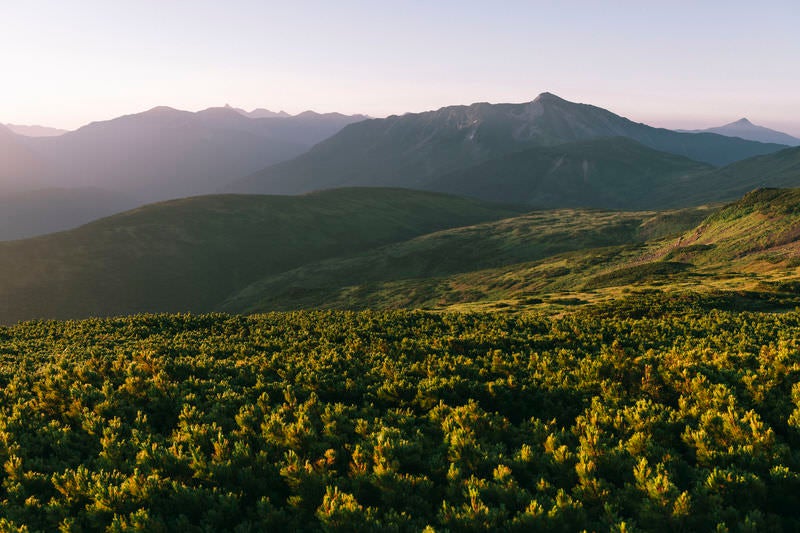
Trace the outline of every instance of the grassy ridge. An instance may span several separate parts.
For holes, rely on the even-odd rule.
[[[652,213],[610,213],[574,210],[544,212],[414,239],[344,259],[338,258],[306,266],[255,283],[227,302],[224,309],[235,311],[302,308],[375,309],[414,308],[461,310],[514,309],[573,310],[582,305],[617,299],[632,290],[656,290],[666,295],[692,291],[725,295],[745,306],[790,309],[798,302],[774,288],[800,277],[800,190],[758,190],[721,209]],[[435,249],[446,252],[436,258]]]
[[[517,213],[508,208],[432,193],[387,189],[347,189],[293,197],[243,196],[208,196],[155,204],[107,218],[71,231],[23,241],[0,243],[0,323],[35,317],[64,318],[155,311],[199,311],[211,309],[232,293],[270,273],[277,273],[325,258],[355,252],[437,230],[506,217]]]
[[[246,288],[225,302],[222,309],[234,312],[251,312],[305,308],[377,308],[410,307],[417,298],[401,303],[380,291],[381,296],[363,297],[374,288],[402,280],[403,287],[419,284],[403,291],[407,297],[423,294],[439,278],[456,274],[539,260],[570,251],[636,243],[692,228],[708,214],[707,208],[677,212],[616,212],[596,210],[571,210],[539,211],[503,220],[437,232],[344,258],[336,258],[303,266],[262,280]]]

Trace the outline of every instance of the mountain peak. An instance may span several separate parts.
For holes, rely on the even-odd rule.
[[[141,113],[142,115],[155,116],[170,116],[183,113],[185,113],[177,109],[167,106],[158,106]]]
[[[746,118],[742,118],[732,124],[746,126],[751,126],[754,124]]]
[[[564,99],[552,93],[548,92],[543,92],[537,96],[534,100],[534,102],[565,102]]]

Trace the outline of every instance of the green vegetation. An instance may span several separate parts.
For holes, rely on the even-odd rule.
[[[798,531],[800,521],[800,190],[760,189],[725,207],[633,212],[569,209],[522,214],[511,208],[438,194],[386,189],[349,189],[292,197],[214,196],[151,205],[60,234],[0,245],[0,321],[23,317],[126,313],[149,309],[253,311],[319,309],[248,316],[158,314],[78,321],[34,321],[0,329],[0,531],[701,531]]]
[[[438,230],[508,217],[519,213],[513,209],[439,194],[393,189],[345,189],[292,197],[231,195],[199,197],[154,204],[98,221],[77,229],[28,240],[0,243],[0,324],[34,318],[73,318],[155,311],[211,311],[232,294],[270,273],[277,273],[326,258],[353,253]]]
[[[73,322],[34,322],[0,329],[0,502],[0,527],[8,531],[372,531],[668,531],[796,531],[800,526],[800,313],[708,312],[702,297],[669,301],[647,294],[556,319],[541,315],[305,312],[248,317],[165,315]]]
[[[796,304],[774,293],[774,284],[795,281],[800,275],[800,190],[763,189],[752,192],[739,201],[718,210],[708,209],[636,213],[571,210],[539,212],[492,223],[442,232],[344,258],[335,258],[262,279],[225,302],[224,311],[257,311],[314,308],[341,309],[379,309],[418,308],[456,311],[534,309],[547,312],[568,310],[581,305],[619,299],[632,289],[656,289],[667,294],[689,291],[707,294],[743,292],[765,295],[756,300],[785,301],[788,309]],[[438,262],[429,248],[441,251]]]
[[[507,219],[433,233],[347,257],[330,259],[264,278],[239,292],[224,303],[221,310],[236,312],[256,312],[305,308],[347,308],[351,309],[438,306],[431,299],[452,303],[451,298],[437,290],[428,290],[449,276],[542,260],[566,252],[637,243],[667,235],[674,235],[694,227],[710,213],[710,209],[690,209],[673,212],[621,212],[565,209],[552,211],[538,211]],[[458,302],[476,298],[479,291],[470,289],[484,286],[474,282],[459,284],[468,290],[456,298]],[[388,293],[396,282],[400,282],[399,299]]]

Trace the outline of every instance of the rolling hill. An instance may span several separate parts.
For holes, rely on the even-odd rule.
[[[291,194],[306,191],[352,185],[393,186],[427,189],[442,175],[471,167],[483,162],[537,146],[549,146],[604,137],[627,137],[655,150],[678,155],[714,165],[720,165],[782,149],[783,145],[757,143],[708,133],[696,134],[680,133],[636,123],[595,106],[570,102],[545,92],[531,102],[522,104],[478,104],[442,108],[436,111],[368,120],[349,126],[295,159],[271,166],[246,178],[232,182],[226,190],[237,192]]]
[[[662,207],[664,190],[692,180],[698,175],[711,171],[713,167],[679,156],[653,150],[623,136],[564,144],[553,147],[537,147],[497,158],[468,169],[447,174],[433,181],[429,187],[434,190],[501,202],[517,202],[536,207],[558,208],[565,207],[586,207],[632,209],[644,209]]]
[[[243,196],[230,195],[198,197],[151,205],[91,223],[74,230],[26,240],[0,243],[0,324],[38,317],[66,318],[164,311],[205,311],[215,309],[226,297],[262,277],[334,256],[345,255],[438,230],[506,217],[519,213],[510,208],[438,194],[403,190],[345,189],[295,197]]]
[[[637,291],[651,294],[649,305],[656,306],[675,300],[690,305],[704,303],[712,308],[792,309],[800,303],[797,288],[800,284],[800,189],[759,189],[720,209],[705,208],[659,212],[620,212],[581,210],[542,211],[500,221],[437,232],[342,258],[332,258],[259,280],[227,300],[221,309],[231,312],[256,312],[315,308],[338,309],[374,309],[419,308],[447,310],[545,309],[563,311],[610,300],[618,301]]]
[[[636,244],[674,234],[693,227],[709,214],[708,208],[665,212],[622,212],[580,209],[537,211],[507,219],[440,231],[345,257],[327,259],[262,279],[229,298],[220,309],[230,312],[256,312],[310,308],[383,308],[400,307],[419,302],[424,306],[432,303],[422,296],[440,279],[467,272],[485,270],[539,260],[572,251]],[[483,289],[476,286],[473,292],[467,283],[454,291],[446,290],[434,294],[444,303],[481,298]],[[385,298],[384,287],[400,283],[406,293]]]
[[[141,203],[137,200],[124,194],[93,188],[62,189],[52,188],[0,195],[0,241],[21,239],[70,229],[103,217],[109,216],[135,207]]]
[[[0,324],[31,318],[69,318],[163,311],[167,312],[206,311],[253,312],[307,308],[384,308],[487,309],[574,306],[620,296],[630,290],[746,291],[796,280],[800,254],[800,190],[760,189],[721,209],[699,208],[670,211],[614,211],[583,209],[546,210],[520,214],[519,210],[441,194],[397,189],[364,188],[332,190],[297,197],[219,195],[159,203],[97,221],[74,230],[32,239],[0,243]]]
[[[711,216],[695,229],[685,234],[662,250],[665,258],[689,261],[696,265],[712,267],[748,269],[757,264],[759,269],[771,269],[780,266],[800,266],[800,189],[763,188],[752,191],[737,201],[726,206]]]

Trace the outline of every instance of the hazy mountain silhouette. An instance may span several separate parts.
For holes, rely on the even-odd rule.
[[[63,135],[67,130],[36,125],[24,125],[6,124],[6,127],[16,134],[31,137],[50,137]]]
[[[770,154],[751,158],[708,172],[664,190],[661,194],[665,205],[672,206],[701,204],[701,203],[733,200],[754,189],[767,187],[774,188],[800,188],[800,147],[794,147]]]
[[[309,116],[251,119],[230,108],[213,108],[195,113],[164,107],[158,107],[145,112],[94,123],[58,137],[27,139],[27,145],[53,163],[53,169],[43,182],[49,187],[98,187],[133,195],[146,202],[213,192],[229,179],[249,174],[266,166],[301,154],[310,146],[335,133],[345,125],[359,119],[345,116]]]
[[[132,208],[142,203],[136,199],[116,192],[93,188],[79,189],[45,189],[0,195],[0,241],[19,239],[70,229],[100,218]]]
[[[24,138],[14,133],[5,126],[0,125],[0,194],[16,191],[23,187],[33,187],[38,183],[42,183],[41,179],[50,170],[47,162],[27,144]]]
[[[678,130],[689,133],[712,133],[766,143],[776,143],[791,146],[800,146],[800,139],[779,131],[774,130],[761,126],[755,125],[746,118],[743,118],[739,120],[722,126],[699,130]]]
[[[531,102],[520,104],[497,104],[479,103],[468,106],[447,107],[434,111],[363,121],[349,126],[296,159],[274,165],[228,186],[230,191],[287,194],[333,187],[358,185],[381,186],[399,186],[427,189],[437,177],[511,153],[538,146],[547,146],[605,137],[627,137],[653,149],[716,165],[720,165],[786,148],[782,145],[758,143],[709,133],[696,134],[680,133],[636,123],[595,106],[569,102],[549,93],[544,93]]]
[[[250,118],[284,118],[292,116],[284,111],[275,112],[264,108],[258,108],[251,111],[247,111],[243,109],[239,108],[232,108],[241,114]],[[231,105],[226,104],[225,108],[231,108]]]

